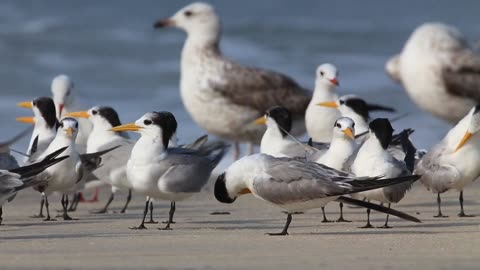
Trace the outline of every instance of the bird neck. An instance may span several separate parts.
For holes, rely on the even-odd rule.
[[[219,48],[220,39],[220,35],[215,33],[209,33],[203,34],[203,31],[193,33],[189,33],[183,47],[182,55],[185,54],[190,55],[191,53],[195,54],[199,52],[206,54],[221,55],[220,46]]]
[[[336,101],[338,98],[337,93],[336,95],[335,87],[331,85],[327,85],[324,83],[316,83],[315,88],[312,99],[313,101],[318,102]]]
[[[154,136],[142,135],[139,139],[135,144],[133,148],[130,156],[130,160],[137,162],[149,163],[163,157],[166,152],[166,148],[163,143],[161,136]]]
[[[261,153],[270,154],[270,155],[276,153],[279,149],[279,144],[287,140],[286,135],[283,135],[278,126],[269,125],[271,126],[267,126],[267,128],[263,136],[261,141],[260,148]]]
[[[365,142],[362,146],[360,150],[359,149],[358,157],[361,158],[361,156],[378,156],[382,155],[387,152],[386,151],[382,146],[380,142],[374,135],[370,134],[370,136]]]
[[[333,168],[337,170],[342,170],[344,164],[353,153],[357,146],[355,140],[349,139],[343,137],[338,137],[334,136],[330,146],[326,153],[320,157],[320,158],[317,162]]]

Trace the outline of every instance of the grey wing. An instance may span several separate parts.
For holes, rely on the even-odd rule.
[[[160,179],[160,184],[163,185],[164,189],[169,192],[182,193],[188,193],[199,192],[205,185],[208,181],[214,167],[209,164],[208,158],[185,155],[176,155],[174,156],[169,156],[167,160],[161,162],[159,165],[165,167],[165,172]]]
[[[83,178],[89,170],[85,168],[85,167],[80,160],[79,163],[78,161],[75,168],[76,178],[77,176],[75,183],[79,183]]]
[[[416,174],[422,175],[421,182],[425,185],[427,189],[440,193],[444,192],[450,189],[454,184],[457,179],[461,177],[461,173],[454,166],[447,164],[442,164],[438,161],[441,159],[441,156],[446,149],[443,145],[443,140],[441,143],[435,146],[426,154],[422,158],[417,164],[415,171],[415,175]]]
[[[474,99],[477,103],[480,102],[480,56],[477,54],[470,50],[465,49],[454,53],[451,64],[446,67],[442,70],[442,77],[447,91],[452,95]]]
[[[110,172],[115,169],[126,165],[130,156],[133,145],[134,144],[126,143],[121,146],[101,156],[101,165],[91,173],[101,180],[106,180],[106,178],[110,177]],[[114,146],[119,144],[112,143],[103,146],[98,150],[104,150],[109,149]]]
[[[410,190],[414,182],[414,181],[410,182],[406,182],[390,186],[384,187],[383,190],[385,196],[390,202],[397,203],[403,198],[408,190]],[[411,175],[411,173],[408,169],[405,163],[394,158],[392,162],[394,163],[395,168],[397,168],[398,172],[395,176],[396,177],[406,176]]]
[[[295,159],[277,159],[271,161],[271,166],[264,172],[270,177],[266,178],[257,177],[254,181],[254,188],[257,194],[266,200],[276,204],[282,204],[300,202],[345,194],[350,190],[351,186],[343,181],[352,179],[347,174],[313,162],[306,162]]]
[[[193,142],[188,144],[182,145],[179,147],[186,148],[198,149],[207,143],[208,139],[208,135],[204,135],[198,138],[194,141]]]
[[[246,106],[258,111],[259,115],[263,115],[268,109],[274,106],[282,106],[286,108],[295,116],[303,115],[310,101],[311,96],[311,92],[303,88],[290,78],[282,74],[257,68],[245,67],[231,62],[224,65],[222,77],[221,81],[214,81],[212,80],[208,82],[210,88],[228,99],[235,104]]]

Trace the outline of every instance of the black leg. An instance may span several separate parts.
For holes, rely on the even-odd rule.
[[[68,207],[68,212],[72,212],[76,211],[78,205],[80,200],[80,192],[78,192],[74,194],[73,197],[72,201],[69,208]]]
[[[130,227],[130,229],[136,230],[140,230],[147,229],[144,224],[145,224],[145,219],[148,211],[149,201],[147,198],[145,205],[143,216],[142,222],[141,222],[140,226],[136,227]]]
[[[132,195],[132,191],[133,190],[129,189],[126,203],[125,204],[125,205],[120,212],[121,213],[125,213],[129,204],[129,203],[131,200]]]
[[[340,217],[335,221],[338,222],[352,222],[349,220],[347,220],[343,218],[343,203],[341,203],[339,204],[340,208]]]
[[[367,211],[367,224],[365,226],[361,227],[358,228],[373,228],[373,227],[370,222],[370,215],[371,209],[368,208]]]
[[[460,217],[474,217],[474,215],[469,215],[465,214],[464,210],[464,206],[463,202],[464,204],[463,193],[463,189],[460,193],[459,198],[461,210],[459,214],[457,215]]]
[[[275,236],[284,235],[288,235],[288,229],[292,219],[292,216],[289,212],[287,215],[287,220],[285,225],[282,231],[283,232],[277,233],[267,233],[267,235]]]
[[[144,223],[151,224],[155,224],[159,223],[155,221],[153,219],[153,201],[149,200],[150,217],[150,220]]]
[[[173,224],[177,223],[173,221],[173,215],[176,209],[175,205],[175,201],[171,201],[171,204],[169,212],[169,219],[166,221],[162,222],[162,223],[166,224],[168,223]]]
[[[0,205],[0,225],[2,225],[3,217],[3,209]]]
[[[438,218],[444,218],[449,217],[444,215],[443,215],[441,211],[441,200],[440,193],[438,193],[437,196],[438,213],[436,216],[433,217]]]
[[[324,219],[320,222],[325,223],[327,223],[334,222],[329,220],[326,218],[325,210],[325,207],[321,207],[323,218]]]
[[[45,201],[45,196],[42,192],[42,198],[40,204],[40,210],[38,215],[36,215],[30,216],[33,218],[41,218],[46,217],[43,214],[43,209]]]
[[[387,214],[385,224],[383,226],[377,227],[380,228],[388,229],[393,228],[389,226],[388,224],[389,218],[389,214],[388,216]],[[389,210],[391,206],[391,203],[389,203],[388,206]]]
[[[47,215],[47,217],[43,220],[46,221],[55,221],[55,219],[53,219],[50,217],[49,206],[48,197],[45,193],[44,197],[45,207]]]
[[[65,193],[62,197],[62,201],[64,197],[65,199],[64,198],[63,209],[63,220],[75,220],[69,216],[68,213],[68,209],[69,201],[67,193],[66,195]]]
[[[172,200],[170,209],[169,214],[169,218],[167,222],[165,223],[167,224],[165,228],[159,228],[162,230],[171,230],[170,225],[172,223],[174,223],[173,220],[174,213],[176,208],[175,203],[175,201],[173,201]]]
[[[107,202],[103,208],[99,210],[95,211],[91,211],[91,213],[100,214],[106,213],[108,209],[109,206],[114,199],[114,193],[112,192]]]

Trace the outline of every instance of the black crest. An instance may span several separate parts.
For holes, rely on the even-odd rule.
[[[392,139],[392,135],[394,130],[392,126],[391,125],[389,120],[385,118],[377,118],[370,122],[369,127],[370,129],[375,135],[378,139],[383,148],[386,149],[390,144]]]
[[[112,107],[104,107],[102,106],[97,109],[98,114],[107,120],[111,125],[113,127],[121,125],[121,122],[117,113]]]
[[[221,174],[220,174],[217,179],[215,183],[214,192],[215,198],[220,202],[230,204],[234,202],[236,198],[232,199],[230,197],[226,188],[225,177],[225,172]]]
[[[274,119],[277,124],[280,128],[280,132],[281,132],[283,136],[287,136],[286,132],[290,132],[291,130],[292,121],[291,118],[291,114],[289,110],[283,107],[279,106],[277,106],[270,108],[266,113],[267,117]]]
[[[151,119],[154,124],[158,126],[162,129],[162,141],[166,149],[168,146],[169,141],[172,137],[175,132],[176,132],[178,124],[173,114],[169,112],[165,111],[161,111],[163,112],[153,112],[152,115],[152,119]]]
[[[352,97],[354,98],[349,98],[345,100],[343,100],[346,106],[350,107],[353,111],[359,115],[367,122],[368,122],[369,118],[369,110],[368,105],[363,99],[356,97]],[[342,103],[342,100],[339,102]]]
[[[53,101],[50,97],[38,97],[33,100],[33,106],[37,107],[40,112],[42,116],[45,120],[49,128],[53,128],[58,126],[57,123],[56,112],[55,105]]]

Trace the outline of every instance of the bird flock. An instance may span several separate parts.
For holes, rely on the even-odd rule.
[[[425,23],[415,30],[400,53],[387,61],[385,68],[392,79],[402,84],[414,103],[424,110],[453,124],[449,132],[428,151],[417,149],[409,137],[413,130],[408,128],[395,132],[391,124],[400,117],[393,117],[394,109],[367,101],[358,96],[350,94],[339,96],[337,91],[340,81],[338,68],[329,62],[319,65],[315,72],[315,86],[313,93],[282,73],[237,64],[222,54],[220,47],[222,28],[221,21],[213,6],[205,3],[193,3],[181,9],[168,18],[156,21],[153,28],[177,28],[186,32],[180,63],[180,94],[185,108],[197,124],[217,140],[204,135],[189,144],[177,144],[177,121],[172,113],[165,111],[144,112],[134,123],[122,124],[117,110],[107,105],[84,108],[75,103],[74,82],[67,74],[54,77],[51,86],[52,96],[35,97],[29,101],[19,102],[18,106],[32,110],[33,117],[18,117],[17,121],[33,125],[33,129],[28,129],[12,139],[0,144],[0,206],[13,200],[17,192],[30,187],[40,193],[40,212],[35,216],[49,222],[56,219],[50,215],[49,200],[53,193],[61,196],[62,213],[59,217],[65,220],[74,220],[70,215],[84,198],[83,191],[105,186],[111,187],[111,193],[104,207],[92,213],[105,214],[119,190],[129,193],[120,214],[125,213],[133,195],[146,197],[141,223],[130,229],[146,229],[145,223],[153,223],[153,205],[155,200],[170,201],[170,209],[164,230],[171,230],[177,203],[205,190],[210,179],[214,179],[213,196],[221,203],[232,204],[240,196],[250,194],[260,200],[277,206],[285,211],[287,218],[283,230],[269,235],[287,235],[293,215],[311,209],[322,208],[324,222],[329,222],[324,207],[333,200],[339,203],[340,215],[336,222],[350,222],[343,214],[344,204],[365,208],[367,216],[365,228],[372,228],[370,210],[386,213],[385,225],[377,228],[390,228],[389,215],[419,223],[419,219],[391,207],[402,200],[418,179],[426,189],[437,195],[438,213],[435,217],[446,217],[441,210],[441,194],[449,190],[459,190],[460,217],[470,217],[464,211],[463,190],[480,176],[480,56],[471,49],[462,34],[456,28],[440,23]],[[32,134],[21,168],[11,153],[10,146],[26,134]],[[230,149],[233,153],[233,162],[219,174],[213,172]],[[250,149],[244,157],[240,157],[239,143],[247,143]],[[371,119],[370,114],[374,111],[386,113],[387,117]],[[128,132],[140,133],[139,140],[133,140]],[[260,152],[255,154],[253,145],[260,145]],[[305,141],[300,136],[306,133],[310,139]]]

